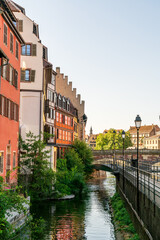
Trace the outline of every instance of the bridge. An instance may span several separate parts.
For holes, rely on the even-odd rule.
[[[115,154],[114,151],[93,151],[94,159],[93,165],[94,169],[107,171],[111,172],[115,175],[116,179],[116,185],[121,197],[125,200],[126,206],[136,227],[138,232],[142,239],[149,239],[160,240],[160,229],[157,223],[159,222],[160,218],[160,156],[160,152],[154,151],[152,153],[148,151],[143,152],[143,156],[144,155],[149,157],[144,160],[140,159],[137,169],[137,161],[132,157],[137,155],[133,151],[126,153],[125,158],[123,158],[122,151],[120,151]],[[131,156],[129,160],[128,156]]]

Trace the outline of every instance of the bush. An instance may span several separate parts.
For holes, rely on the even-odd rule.
[[[139,240],[139,236],[136,233],[135,229],[128,213],[125,207],[124,203],[121,199],[119,194],[117,193],[115,193],[113,197],[111,199],[111,204],[114,211],[114,218],[116,222],[122,231],[125,231],[129,233],[134,234],[132,238],[129,239],[135,240]]]

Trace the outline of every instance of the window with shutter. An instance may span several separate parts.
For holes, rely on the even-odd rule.
[[[1,113],[4,117],[4,98],[5,97],[1,96]]]
[[[21,81],[25,81],[25,70],[22,70],[21,68]]]
[[[19,20],[18,23],[18,28],[19,32],[23,32],[23,20]]]
[[[18,123],[19,119],[19,107],[16,103],[16,120]]]
[[[10,33],[10,50],[13,54],[13,35],[14,34]]]
[[[8,31],[7,26],[4,22],[4,42],[7,46],[7,29]]]
[[[17,167],[16,166],[16,152],[13,152],[13,168]]]
[[[14,74],[14,84],[15,88],[18,88],[18,73],[15,69]]]
[[[59,129],[57,129],[57,140],[59,137]]]
[[[2,152],[0,152],[0,172],[3,173],[4,159],[4,153]]]
[[[17,40],[16,42],[16,57],[18,60],[19,56],[19,46]]]
[[[35,70],[31,70],[31,74],[30,81],[33,82],[35,81]]]
[[[32,56],[36,56],[37,54],[37,45],[36,44],[32,44]]]

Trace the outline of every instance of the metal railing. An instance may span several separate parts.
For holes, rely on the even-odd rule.
[[[139,191],[146,195],[147,198],[151,200],[154,204],[160,207],[160,167],[151,165],[153,164],[141,163],[140,161],[138,171],[139,172],[138,176],[139,180]],[[132,162],[131,160],[125,159],[124,162],[124,174],[125,178],[129,181],[136,187],[137,187],[137,167],[133,167]],[[109,158],[111,159],[104,158],[104,159],[94,161],[97,163],[103,164],[109,167],[114,171],[119,171],[123,176],[123,160],[121,159],[116,160],[114,165],[113,163],[113,159]]]

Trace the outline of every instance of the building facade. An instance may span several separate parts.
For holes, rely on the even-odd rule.
[[[68,84],[68,78],[66,75],[64,78],[64,74],[60,73],[60,69],[58,66],[56,69],[57,74],[56,77],[56,91],[62,95],[70,99],[70,100],[74,106],[78,111],[78,118],[79,124],[77,125],[78,129],[78,138],[81,140],[85,140],[85,128],[87,120],[87,116],[85,114],[85,102],[83,101],[81,101],[81,95],[76,93],[76,88],[73,88],[72,90],[72,82],[69,82]]]
[[[21,135],[24,140],[27,132],[31,131],[35,135],[39,135],[43,130],[43,104],[44,106],[43,99],[44,101],[43,92],[43,59],[47,57],[46,49],[41,42],[39,35],[39,26],[33,21],[25,14],[25,9],[13,2],[8,0],[11,8],[16,17],[17,26],[21,35],[25,41],[25,45],[21,49],[21,71],[20,94],[20,100],[21,104],[20,109],[20,125]]]
[[[50,135],[47,141],[47,148],[50,152],[50,165],[53,170],[56,171],[57,149],[55,145],[55,100],[56,95],[55,90],[55,81],[56,73],[53,69],[53,67],[51,63],[49,63],[45,58],[44,60],[44,105],[43,118],[44,132],[48,133]]]
[[[144,148],[149,149],[160,149],[160,134],[156,134],[158,135],[154,135],[150,137],[146,138],[144,138]]]
[[[57,93],[56,96],[55,101],[56,99],[56,108],[55,127],[55,142],[57,149],[57,158],[58,158],[64,155],[66,149],[72,145],[74,138],[74,118],[76,118],[76,110],[72,104],[69,98],[67,98]]]
[[[0,64],[0,68],[1,72],[0,77],[0,176],[2,176],[7,183],[12,184],[16,184],[17,180],[18,153],[19,126],[19,116],[20,94],[20,56],[21,44],[24,44],[24,41],[17,30],[16,25],[16,19],[11,10],[7,2],[2,0],[0,3]]]
[[[158,125],[153,125],[153,124],[151,125],[145,125],[140,127],[139,132],[139,147],[141,148],[145,148],[144,139],[145,137],[145,139],[152,136],[156,135],[160,130],[160,127],[159,129]],[[137,131],[136,127],[130,127],[129,131],[131,135],[131,140],[134,148],[135,147],[136,149],[137,145]]]

